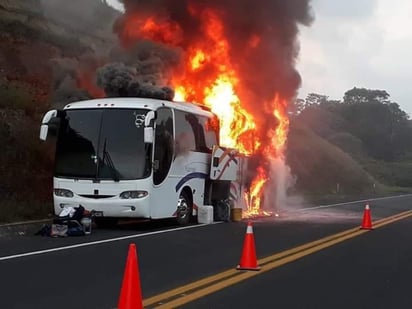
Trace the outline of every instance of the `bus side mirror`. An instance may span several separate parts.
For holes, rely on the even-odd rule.
[[[53,118],[57,117],[57,110],[49,110],[44,116],[42,120],[42,122],[40,130],[40,139],[44,141],[46,140],[48,135],[49,123]]]
[[[152,144],[154,140],[153,127],[153,125],[151,125],[152,120],[154,120],[156,115],[154,111],[149,111],[146,116],[145,119],[144,138],[144,142]]]
[[[145,127],[144,130],[144,141],[145,143],[149,143],[152,144],[154,139],[153,134],[153,128],[151,127]]]
[[[46,141],[48,133],[48,125],[41,125],[40,130],[40,136],[39,136],[41,140]]]

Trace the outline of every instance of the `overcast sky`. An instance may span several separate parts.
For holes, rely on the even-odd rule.
[[[301,49],[298,64],[298,69],[301,74],[303,83],[298,96],[305,99],[307,93],[312,92],[328,95],[332,99],[341,99],[345,91],[355,87],[363,87],[373,89],[384,89],[391,95],[391,99],[399,104],[402,109],[412,116],[412,63],[411,59],[412,39],[412,1],[406,0],[347,0],[343,1],[321,0],[311,0],[315,17],[314,23],[308,28],[302,27],[300,38]]]
[[[373,89],[385,89],[391,96],[391,100],[397,102],[403,110],[412,116],[412,1],[408,0],[312,0],[313,13],[315,17],[313,24],[309,27],[302,27],[299,39],[301,47],[298,63],[298,69],[302,77],[302,87],[299,92],[299,98],[305,98],[311,92],[327,95],[332,99],[342,99],[344,92],[354,87],[363,87]],[[110,0],[107,2],[116,4],[117,0]]]

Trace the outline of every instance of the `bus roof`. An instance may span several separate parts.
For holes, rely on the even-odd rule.
[[[64,110],[75,109],[109,108],[143,108],[151,110],[155,110],[161,107],[169,107],[173,109],[180,110],[196,114],[205,116],[210,117],[214,115],[207,107],[199,105],[194,103],[182,102],[178,102],[163,100],[148,98],[129,98],[109,98],[95,99],[80,101],[75,102],[67,104],[64,108]]]

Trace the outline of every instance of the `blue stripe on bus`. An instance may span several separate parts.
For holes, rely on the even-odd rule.
[[[191,173],[183,177],[178,183],[175,188],[176,192],[179,191],[179,190],[184,184],[190,180],[196,178],[205,179],[210,176],[209,175],[204,173],[198,172],[193,172],[195,173]]]

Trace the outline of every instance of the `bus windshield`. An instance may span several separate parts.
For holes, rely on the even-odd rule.
[[[55,177],[64,177],[99,180],[111,180],[115,181],[146,178],[150,175],[150,146],[144,143],[144,118],[148,111],[143,109],[76,109],[64,111],[61,119],[56,148]]]

